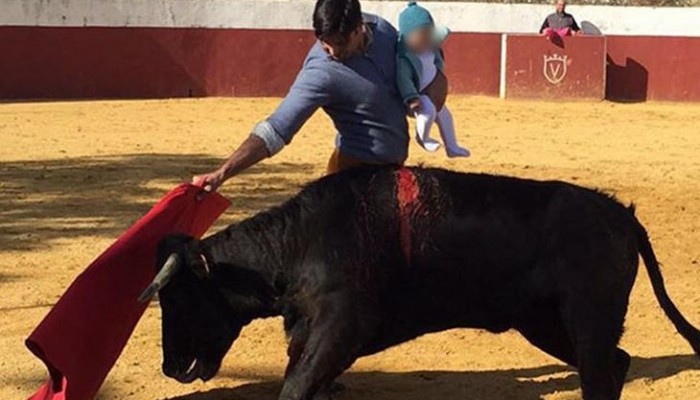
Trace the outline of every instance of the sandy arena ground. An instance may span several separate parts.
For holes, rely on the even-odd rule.
[[[25,399],[45,378],[44,366],[23,347],[23,341],[77,274],[169,188],[192,175],[215,167],[247,134],[252,125],[274,109],[278,99],[203,99],[199,100],[78,102],[0,104],[0,399]],[[687,317],[700,326],[700,105],[649,104],[508,102],[481,98],[452,98],[450,102],[463,142],[473,150],[471,160],[447,160],[443,154],[426,154],[412,144],[409,163],[544,179],[561,179],[611,191],[627,202],[634,201],[662,262],[669,292]],[[424,337],[360,361],[340,379],[349,388],[339,399],[466,400],[580,399],[577,374],[526,343],[517,333],[494,335],[474,330],[455,330]],[[160,372],[160,310],[152,305],[101,392],[99,399],[255,400],[276,398],[285,361],[285,342],[279,319],[258,321],[247,328],[230,353],[217,379],[188,386],[166,379]],[[634,357],[623,399],[696,399],[700,391],[700,364],[658,307],[642,269],[633,293],[623,345]],[[222,192],[234,202],[218,227],[280,202],[295,193],[302,184],[322,175],[333,143],[333,131],[327,118],[319,112],[282,154],[227,184]]]

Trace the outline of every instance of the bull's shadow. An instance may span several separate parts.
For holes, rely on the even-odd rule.
[[[338,380],[346,385],[346,390],[333,398],[340,400],[388,400],[392,399],[411,400],[439,399],[444,400],[465,400],[488,399],[511,400],[537,400],[548,394],[556,392],[577,390],[580,386],[578,376],[573,369],[559,364],[533,368],[481,371],[426,371],[397,373],[389,372],[348,372]],[[674,355],[649,358],[634,357],[627,378],[628,382],[640,379],[655,380],[670,377],[687,370],[700,370],[700,361],[693,355]],[[263,382],[248,384],[229,389],[216,389],[168,399],[169,400],[275,400],[282,386],[281,380],[271,380]]]

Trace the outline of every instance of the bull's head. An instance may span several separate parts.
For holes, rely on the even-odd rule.
[[[183,383],[189,383],[199,378],[205,381],[212,378],[218,371],[223,358],[247,321],[242,321],[225,297],[215,279],[209,278],[209,267],[198,240],[182,235],[166,238],[160,245],[158,251],[158,265],[162,266],[153,282],[141,296],[141,301],[147,301],[158,291],[162,313],[163,373]]]

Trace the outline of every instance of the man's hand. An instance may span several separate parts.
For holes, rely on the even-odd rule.
[[[193,177],[192,182],[194,185],[202,187],[205,191],[209,192],[216,191],[224,182],[226,180],[224,171],[220,169],[205,174],[199,175]]]
[[[410,112],[414,113],[419,113],[423,110],[422,109],[419,97],[414,99],[410,100],[407,105]]]
[[[233,153],[226,162],[217,169],[211,172],[193,177],[192,183],[203,187],[207,192],[216,191],[225,181],[243,171],[249,167],[270,156],[265,144],[261,138],[251,134]]]

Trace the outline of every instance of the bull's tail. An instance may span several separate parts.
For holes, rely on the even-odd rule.
[[[700,356],[700,331],[696,328],[684,317],[670,298],[666,290],[662,274],[647,233],[645,229],[637,219],[633,216],[636,227],[639,251],[643,260],[650,278],[653,290],[660,305],[677,330],[690,344],[695,351],[696,355]]]

